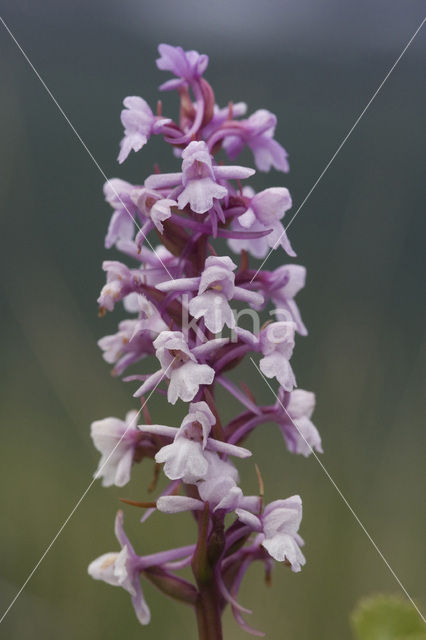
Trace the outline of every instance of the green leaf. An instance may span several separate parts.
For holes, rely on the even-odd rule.
[[[410,603],[396,596],[377,595],[362,600],[352,615],[351,622],[357,640],[426,640],[426,627],[418,613]]]

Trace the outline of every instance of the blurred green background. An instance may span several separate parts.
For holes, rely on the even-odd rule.
[[[425,356],[424,259],[425,33],[421,32],[291,227],[290,238],[308,272],[307,288],[298,298],[310,336],[298,340],[293,362],[299,385],[318,394],[315,421],[322,435],[325,454],[320,458],[418,605],[426,606],[424,483],[424,390]],[[102,197],[102,177],[4,29],[0,33],[2,71],[0,192],[2,207],[1,225],[2,375],[0,411],[2,427],[0,478],[2,511],[0,601],[4,611],[91,480],[98,458],[89,437],[90,422],[109,415],[121,416],[135,405],[131,387],[111,377],[96,345],[96,339],[114,330],[120,312],[98,320],[96,298],[104,279],[100,262],[116,255],[103,249],[103,239],[110,212]],[[287,185],[297,208],[422,19],[424,2],[280,0],[178,1],[95,0],[66,2],[6,0],[2,15],[107,175],[141,182],[157,160],[166,171],[176,165],[157,139],[119,168],[115,162],[121,131],[119,116],[122,98],[136,93],[155,105],[158,84],[166,78],[155,68],[156,44],[165,41],[210,54],[208,76],[221,106],[231,100],[246,100],[251,111],[264,106],[279,115],[277,137],[290,153],[291,174],[256,175],[255,186]],[[399,586],[315,460],[288,455],[276,427],[261,429],[250,442],[265,479],[267,500],[300,493],[304,502],[303,534],[308,563],[299,575],[277,565],[270,590],[265,586],[260,566],[248,573],[240,601],[255,611],[249,622],[273,639],[338,640],[350,637],[348,616],[358,597],[378,591],[399,593]],[[112,526],[119,496],[144,499],[153,468],[149,463],[135,467],[132,483],[120,491],[94,484],[0,627],[0,637],[19,639],[197,638],[191,611],[166,600],[148,584],[144,589],[152,612],[152,625],[140,628],[125,592],[91,580],[85,571],[90,560],[116,547]],[[154,515],[145,526],[138,523],[139,511],[125,508],[125,524],[140,554],[192,541],[195,533],[190,517]],[[168,408],[160,397],[149,402],[155,421],[175,424],[183,410]],[[264,404],[274,399],[249,365],[241,375]],[[253,463],[239,465],[245,489],[256,490]],[[228,613],[225,638],[245,638]],[[268,263],[271,269],[287,259],[277,251]],[[223,410],[230,418],[238,407],[223,400]],[[176,106],[174,96],[164,96],[168,113]]]

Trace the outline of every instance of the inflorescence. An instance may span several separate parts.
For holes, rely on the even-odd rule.
[[[290,362],[297,334],[307,333],[294,298],[305,282],[305,268],[296,264],[283,265],[272,271],[250,268],[249,255],[260,260],[280,245],[289,256],[295,256],[281,221],[292,203],[288,189],[274,186],[257,193],[244,182],[255,173],[254,169],[216,160],[221,151],[233,161],[245,147],[251,150],[258,171],[289,171],[287,152],[274,138],[277,117],[262,108],[246,118],[246,104],[234,102],[223,108],[216,106],[213,90],[203,76],[208,64],[208,56],[163,44],[159,46],[158,69],[171,72],[174,77],[159,87],[161,91],[177,90],[181,102],[178,122],[163,115],[160,101],[155,114],[142,97],[126,97],[121,117],[124,129],[118,160],[122,164],[132,151],[138,152],[153,135],[160,135],[171,146],[181,170],[166,174],[157,169],[139,186],[115,178],[105,183],[104,194],[113,211],[104,246],[115,247],[133,261],[131,268],[116,260],[103,263],[107,278],[98,300],[101,316],[121,302],[131,317],[120,322],[116,333],[98,341],[106,361],[114,365],[113,373],[119,375],[148,356],[155,356],[159,366],[124,378],[139,383],[134,396],[141,399],[142,409],[128,412],[124,420],[111,417],[92,423],[91,436],[102,456],[95,477],[102,477],[104,486],[124,486],[130,479],[133,464],[150,457],[169,479],[167,488],[153,502],[133,503],[146,508],[143,523],[155,510],[168,514],[191,511],[199,531],[190,545],[143,556],[138,555],[124,532],[122,510],[116,515],[115,530],[121,550],[103,555],[89,565],[90,576],[129,591],[138,620],[143,624],[150,622],[150,612],[141,588],[141,576],[155,584],[162,592],[195,608],[200,638],[221,638],[221,612],[229,604],[239,625],[258,636],[241,615],[246,611],[237,600],[239,587],[249,566],[259,560],[269,577],[274,561],[283,562],[297,573],[305,563],[299,531],[303,505],[298,495],[264,504],[262,480],[259,473],[259,495],[245,495],[238,484],[238,471],[231,460],[253,455],[242,445],[255,428],[266,423],[277,423],[289,452],[307,456],[314,450],[321,452],[321,439],[310,418],[316,401],[313,393],[295,388],[296,382]],[[248,386],[231,381],[228,374],[249,354],[260,354],[259,368],[264,377],[278,381],[277,401],[271,406],[259,406]],[[153,391],[166,394],[169,403],[186,402],[186,414],[179,427],[152,423],[146,404]],[[244,411],[223,425],[215,399],[218,384],[241,404]],[[217,253],[213,241],[224,238],[237,259]],[[184,579],[178,572],[191,565],[195,580]],[[270,305],[269,321],[260,325],[260,313]],[[243,316],[252,320],[251,330],[238,325]],[[155,249],[149,240],[154,236],[162,242]]]

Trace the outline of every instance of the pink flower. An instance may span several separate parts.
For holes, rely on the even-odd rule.
[[[280,221],[284,216],[286,211],[292,207],[292,201],[288,189],[279,187],[265,189],[257,194],[249,187],[245,187],[243,191],[248,207],[245,213],[238,217],[233,224],[233,231],[241,231],[245,229],[251,231],[260,231],[264,229],[270,229],[271,233],[261,238],[249,239],[232,239],[228,241],[231,248],[235,251],[247,250],[259,259],[265,257],[271,248],[276,249],[279,245],[293,258],[296,254],[292,248],[284,228]]]
[[[118,161],[121,165],[132,150],[136,152],[140,150],[146,143],[152,134],[160,131],[162,126],[170,122],[170,119],[162,118],[157,118],[152,112],[146,101],[140,97],[136,96],[129,96],[124,99],[123,103],[125,108],[121,113],[121,120],[124,127],[124,136],[120,144],[120,152],[118,157]]]
[[[296,330],[302,335],[307,335],[307,330],[303,322],[297,305],[294,298],[301,289],[305,286],[306,274],[306,268],[301,265],[293,264],[289,264],[277,268],[274,272],[270,272],[270,278],[263,292],[270,295],[272,301],[276,307],[276,316],[278,320],[283,316],[283,312],[288,311],[291,317],[296,324]],[[268,273],[265,282],[269,275]]]
[[[101,580],[113,586],[120,586],[126,590],[131,596],[133,606],[139,622],[143,625],[149,624],[150,620],[150,612],[143,595],[140,582],[140,558],[136,554],[125,533],[123,527],[123,515],[122,511],[118,511],[115,522],[115,530],[116,536],[121,546],[121,551],[108,553],[104,554],[92,562],[88,568],[88,572],[94,579]]]
[[[148,218],[150,218],[160,233],[164,232],[163,222],[171,217],[171,207],[176,207],[177,203],[175,200],[163,198],[161,194],[154,191],[142,188],[134,191],[131,196],[133,201],[140,211]]]
[[[236,332],[242,342],[246,343],[255,351],[261,352],[263,356],[259,363],[260,370],[268,378],[276,378],[281,385],[285,390],[290,391],[295,386],[296,382],[292,368],[289,361],[292,355],[294,346],[295,323],[291,321],[283,321],[270,323],[256,336],[247,330],[241,328],[237,328]]]
[[[106,200],[114,210],[105,239],[105,247],[110,248],[120,240],[128,240],[133,239],[135,222],[138,220],[138,212],[131,198],[131,194],[134,190],[135,186],[123,180],[114,178],[107,181],[104,185],[104,195]]]
[[[296,495],[284,500],[277,500],[267,505],[260,517],[241,509],[236,510],[238,518],[245,524],[261,534],[261,544],[277,562],[288,562],[294,572],[299,572],[306,561],[300,549],[303,544],[303,540],[298,533],[302,517],[302,502],[300,496]]]
[[[228,189],[219,182],[233,179],[238,180],[248,178],[256,172],[251,168],[235,166],[215,166],[205,141],[191,141],[182,153],[182,173],[156,174],[149,176],[145,181],[145,187],[149,189],[169,189],[173,187],[177,187],[171,194],[177,198],[178,205],[181,210],[187,205],[196,213],[205,213],[211,209],[216,200],[220,201],[228,195]]]
[[[243,509],[249,512],[260,510],[260,500],[258,496],[244,496],[242,490],[237,486],[238,478],[238,473],[235,467],[230,463],[221,459],[217,453],[206,451],[205,455],[208,464],[206,476],[196,484],[201,500],[185,496],[161,496],[157,501],[157,509],[165,513],[176,513],[190,510],[195,511],[204,509],[204,505],[207,501],[212,512],[221,510],[231,512],[239,508]]]
[[[212,451],[244,458],[251,456],[251,452],[244,448],[214,439],[209,436],[212,427],[215,423],[216,419],[206,403],[202,401],[190,405],[188,414],[184,419],[179,429],[160,425],[144,425],[142,429],[143,433],[148,433],[174,439],[172,443],[161,448],[155,457],[157,463],[165,463],[163,471],[172,480],[182,479],[186,483],[195,484],[206,477],[208,470],[208,451]]]
[[[129,482],[134,455],[142,436],[136,422],[137,415],[136,411],[127,412],[125,421],[112,417],[93,422],[91,426],[91,436],[95,446],[102,455],[97,470],[94,475],[96,479],[102,476],[102,486],[108,486],[115,485],[121,487]]]
[[[115,363],[114,374],[119,375],[129,366],[147,355],[154,353],[153,341],[162,331],[166,330],[167,326],[156,307],[141,294],[132,293],[123,300],[128,311],[139,312],[138,319],[124,320],[118,324],[119,331],[112,335],[105,336],[98,341],[98,345],[103,351],[103,356],[106,362]]]
[[[164,463],[164,473],[171,479],[180,479],[188,483],[195,483],[206,475],[208,466],[207,461],[203,455],[212,426],[216,421],[211,411],[205,402],[191,403],[188,414],[177,431],[172,444],[167,445],[161,448],[155,458],[157,463]]]
[[[277,122],[276,116],[265,109],[261,109],[252,114],[247,120],[239,121],[238,126],[233,132],[235,134],[225,138],[224,146],[230,158],[235,159],[242,150],[245,143],[252,150],[257,168],[262,171],[268,172],[272,167],[283,172],[289,172],[288,155],[284,148],[273,138]]]
[[[237,267],[228,256],[209,256],[205,262],[204,269],[200,277],[177,279],[156,285],[159,290],[167,292],[176,291],[180,292],[197,291],[197,295],[189,301],[189,310],[192,316],[198,319],[203,317],[206,327],[214,334],[221,332],[225,324],[230,328],[234,328],[236,324],[233,312],[229,303],[232,299],[247,302],[258,309],[263,303],[263,296],[246,288],[235,286],[235,276],[233,272]]]
[[[118,261],[104,261],[103,268],[107,273],[107,281],[104,287],[102,288],[101,293],[97,301],[101,308],[110,311],[114,309],[115,303],[119,301],[137,289],[137,284],[139,280],[139,275],[136,270],[131,270],[125,265]]]
[[[161,369],[147,378],[147,379],[134,395],[138,397],[153,389],[164,377],[169,378],[168,401],[174,405],[179,397],[186,402],[193,400],[201,385],[208,385],[212,383],[215,373],[213,368],[206,364],[197,362],[197,354],[203,355],[205,347],[201,346],[190,349],[182,333],[177,331],[164,331],[152,342],[156,350],[156,355],[161,365]],[[211,349],[215,349],[227,343],[227,339],[219,339],[207,346]]]
[[[293,453],[300,454],[307,457],[315,450],[320,453],[323,453],[322,447],[321,438],[314,424],[312,423],[311,418],[315,405],[315,394],[301,389],[297,389],[288,394],[280,390],[278,396],[279,399],[275,406],[276,412],[276,417],[288,449]]]
[[[165,44],[160,44],[158,48],[160,55],[156,62],[159,69],[172,72],[178,78],[175,80],[171,80],[161,85],[160,90],[169,90],[176,89],[186,83],[190,84],[200,78],[208,66],[208,56],[204,54],[200,54],[196,51],[192,50],[185,52],[180,46],[176,47]]]
[[[197,142],[193,141],[186,147],[182,153],[182,173],[183,171],[182,183],[184,187],[178,198],[178,202],[179,208],[183,209],[187,204],[190,204],[191,209],[197,213],[203,213],[212,208],[214,199],[223,199],[227,194],[227,188],[216,183],[211,157],[205,142]]]
[[[264,357],[260,360],[259,365],[261,371],[267,378],[271,378],[275,377],[285,390],[291,391],[295,385],[296,381],[289,361],[292,355],[295,343],[294,340],[295,322],[275,322],[267,326],[260,334],[260,347]]]

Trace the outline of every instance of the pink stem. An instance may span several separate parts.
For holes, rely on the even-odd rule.
[[[257,416],[253,418],[245,424],[240,427],[233,433],[229,439],[229,443],[236,444],[249,434],[255,427],[263,422],[268,422],[269,417],[262,414]]]
[[[205,224],[189,218],[183,217],[172,213],[169,220],[178,226],[195,230],[205,234],[213,234],[213,230],[212,225]],[[218,228],[215,234],[219,237],[239,239],[257,239],[268,235],[271,233],[271,229],[267,229],[260,231],[237,231]]]
[[[235,359],[240,357],[249,351],[250,351],[250,346],[245,344],[243,345],[238,345],[233,349],[226,354],[215,363],[215,367],[217,371],[221,371],[228,363]]]
[[[257,414],[255,415],[260,415],[260,411],[258,407],[241,391],[231,381],[224,377],[225,376],[219,375],[221,376],[216,376],[216,380],[230,393],[242,404],[248,408],[251,412]]]

